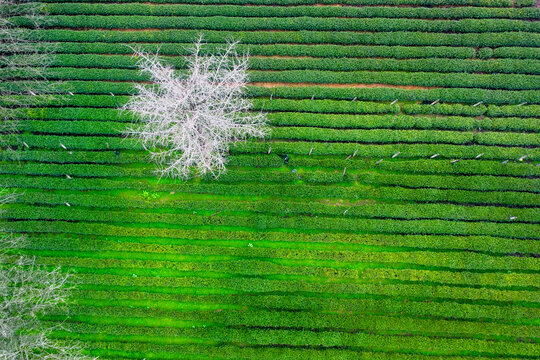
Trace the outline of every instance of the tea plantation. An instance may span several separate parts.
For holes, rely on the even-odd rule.
[[[1,216],[7,230],[26,234],[30,242],[24,252],[38,257],[40,263],[71,270],[77,288],[70,308],[44,320],[63,323],[54,338],[81,340],[88,354],[105,359],[138,359],[423,360],[540,359],[540,11],[531,0],[100,0],[89,3],[73,0],[46,0],[49,23],[32,35],[57,45],[55,62],[48,72],[64,93],[18,113],[19,135],[0,135],[1,139],[18,150],[0,152],[0,182],[22,194]],[[249,94],[256,110],[267,111],[272,133],[266,140],[252,140],[233,148],[227,172],[217,180],[201,178],[184,182],[157,178],[142,146],[122,135],[133,117],[117,110],[133,91],[133,82],[148,80],[138,73],[128,44],[159,53],[182,72],[186,47],[202,32],[211,51],[230,38],[240,40],[239,51],[249,50],[251,57]],[[23,80],[0,70],[4,86],[19,87]]]

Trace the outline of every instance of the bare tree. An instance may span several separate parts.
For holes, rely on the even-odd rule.
[[[81,360],[89,358],[81,354],[79,345],[74,342],[54,340],[50,338],[51,332],[60,326],[49,326],[39,319],[41,315],[56,311],[66,304],[70,291],[67,282],[70,276],[64,272],[58,267],[51,270],[36,264],[36,258],[22,255],[16,255],[16,251],[26,245],[26,238],[0,231],[0,359],[7,360]],[[0,188],[0,206],[16,199],[14,193]]]
[[[247,72],[249,56],[245,54],[241,56],[236,51],[237,42],[229,42],[214,54],[202,56],[203,38],[199,37],[191,50],[191,56],[186,57],[187,71],[179,74],[169,65],[163,64],[156,54],[150,54],[138,49],[133,49],[141,74],[149,76],[152,86],[141,84],[136,85],[137,92],[122,109],[131,111],[137,121],[127,134],[139,140],[149,152],[151,158],[158,166],[157,173],[161,176],[184,179],[194,176],[209,174],[216,178],[225,170],[226,158],[231,144],[253,137],[263,137],[268,133],[265,114],[249,112],[252,102],[244,96],[248,78]]]
[[[38,29],[48,21],[43,10],[44,4],[27,0],[0,0],[0,65],[2,69],[3,78],[24,79],[25,81],[17,82],[17,86],[4,86],[0,89],[2,95],[9,94],[19,94],[24,93],[33,96],[42,93],[49,93],[51,85],[45,81],[47,69],[54,61],[54,44],[41,41],[34,30]]]
[[[0,0],[0,78],[5,81],[0,82],[0,95],[4,99],[0,108],[0,133],[7,134],[15,134],[18,130],[18,120],[21,108],[32,106],[50,98],[51,94],[55,92],[56,86],[47,80],[47,68],[54,62],[54,44],[41,41],[34,30],[38,29],[48,21],[43,10],[43,4],[26,0]],[[6,142],[0,142],[0,146],[10,148]]]

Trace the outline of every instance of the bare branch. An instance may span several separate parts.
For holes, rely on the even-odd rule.
[[[46,325],[40,320],[40,316],[58,310],[67,303],[71,288],[67,285],[70,275],[64,272],[58,267],[51,269],[38,265],[35,258],[19,254],[21,250],[29,244],[24,237],[0,231],[0,359],[19,360],[23,359],[28,360],[81,360],[89,358],[81,354],[78,344],[70,342],[59,342],[50,338],[50,333],[61,325]],[[0,189],[0,204],[5,204],[13,201],[15,197],[14,193],[5,189]]]
[[[50,43],[40,41],[34,30],[38,29],[47,22],[44,11],[44,4],[23,0],[0,0],[0,94],[3,104],[0,108],[0,148],[14,152],[7,139],[15,139],[15,147],[22,147],[22,142],[19,138],[12,135],[6,138],[6,134],[17,134],[18,130],[16,118],[12,109],[17,108],[32,106],[46,98],[50,98],[55,89],[46,78],[48,68],[54,60],[54,55],[55,46]],[[14,81],[22,78],[24,81]]]
[[[191,56],[186,57],[187,69],[185,74],[177,74],[171,66],[162,63],[157,54],[150,54],[138,49],[132,49],[141,73],[150,77],[153,86],[136,85],[137,92],[122,109],[129,110],[135,117],[138,123],[128,130],[127,134],[139,140],[149,152],[151,159],[158,164],[157,173],[161,176],[184,179],[194,176],[209,174],[216,178],[225,170],[226,158],[230,145],[251,137],[263,137],[268,134],[266,114],[249,112],[252,104],[244,95],[248,79],[247,73],[249,56],[245,54],[241,56],[236,52],[237,42],[229,42],[215,54],[202,56],[203,40],[200,36],[191,49]]]
[[[25,93],[30,95],[40,93],[44,86],[35,83],[46,81],[46,70],[53,63],[54,44],[39,41],[34,30],[38,29],[47,21],[43,9],[45,4],[23,0],[0,0],[0,73],[2,79],[22,78],[26,80],[27,86]],[[10,91],[9,87],[1,87],[1,95],[20,93],[20,89],[16,91]],[[24,27],[19,24],[24,19]]]

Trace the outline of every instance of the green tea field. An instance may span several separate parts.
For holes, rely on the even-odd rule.
[[[64,325],[53,337],[81,341],[87,354],[106,360],[120,359],[437,360],[540,359],[540,9],[530,0],[91,0],[45,0],[48,22],[39,30],[27,30],[37,39],[56,44],[56,56],[48,77],[62,89],[62,94],[25,109],[18,114],[18,135],[0,134],[0,140],[17,150],[0,152],[0,183],[22,194],[0,216],[5,229],[28,236],[29,243],[23,253],[36,256],[40,263],[70,270],[77,286],[70,307],[43,320]],[[160,53],[163,60],[182,71],[186,46],[203,33],[210,51],[229,39],[240,40],[239,50],[251,53],[248,94],[256,110],[267,112],[272,134],[265,139],[250,140],[232,147],[227,171],[217,180],[201,176],[186,182],[158,177],[141,144],[122,135],[132,122],[132,115],[118,110],[134,91],[133,83],[149,81],[138,72],[129,45]],[[2,86],[20,87],[25,80],[1,70]]]

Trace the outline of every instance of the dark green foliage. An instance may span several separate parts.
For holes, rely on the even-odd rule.
[[[540,13],[531,0],[123,0],[116,1],[44,0],[53,20],[40,30],[25,30],[29,37],[55,43],[58,54],[49,74],[63,94],[14,113],[18,134],[0,133],[0,141],[13,149],[0,152],[0,183],[22,194],[0,214],[1,228],[29,237],[22,254],[35,255],[41,264],[71,269],[77,288],[70,307],[44,319],[65,326],[53,334],[58,339],[81,339],[90,354],[106,359],[142,359],[425,360],[534,359],[539,352],[540,210],[540,62]],[[267,140],[250,140],[232,147],[226,172],[218,180],[204,177],[185,182],[157,178],[144,147],[123,134],[135,119],[130,113],[117,111],[134,91],[133,82],[147,80],[137,72],[129,45],[159,54],[180,73],[185,70],[186,47],[201,33],[208,43],[203,52],[212,53],[231,37],[241,42],[237,50],[250,52],[250,83],[246,89],[256,111],[267,112],[271,130]],[[0,70],[0,90],[22,91],[28,84],[21,73]],[[26,96],[0,97],[0,105],[27,100]]]
[[[424,46],[420,47],[414,46],[369,46],[351,45],[347,46],[328,44],[266,44],[261,45],[253,44],[237,44],[239,52],[249,51],[252,56],[304,56],[338,58],[347,58],[381,57],[401,59],[414,58],[449,58],[466,59],[475,57],[475,51],[472,47],[446,46]],[[82,43],[78,42],[62,42],[57,44],[56,53],[75,54],[116,54],[131,54],[132,50],[122,44],[105,42]],[[191,43],[162,43],[158,44],[145,43],[137,45],[149,52],[158,52],[163,55],[188,55]],[[203,53],[209,53],[216,50],[220,45],[215,43],[208,43],[203,50]],[[517,57],[513,52],[524,50],[524,48],[508,48],[509,58]],[[524,53],[516,58],[539,58],[533,50],[528,56]],[[499,57],[504,58],[502,51]]]
[[[304,5],[323,4],[327,5],[336,4],[359,5],[412,5],[435,6],[449,5],[464,6],[495,7],[511,7],[513,3],[509,0],[419,0],[154,0],[149,3],[209,4],[246,4],[269,5]],[[78,0],[64,0],[60,1],[54,0],[45,0],[44,3],[63,3],[78,2]],[[526,5],[531,0],[520,0],[520,4],[524,6],[530,6],[533,4]],[[121,0],[120,2],[130,2],[134,3],[141,2],[145,2],[142,0]],[[108,0],[99,0],[95,2],[108,2]]]
[[[272,82],[270,81],[297,83],[338,83],[342,84],[361,83],[371,84],[378,83],[383,83],[391,85],[403,85],[408,84],[423,86],[461,87],[515,90],[519,89],[526,90],[540,89],[540,75],[506,74],[471,74],[449,73],[410,72],[388,71],[349,71],[345,72],[337,71],[297,70],[267,71],[258,71],[254,70],[250,72],[251,82]],[[147,77],[139,74],[136,70],[120,69],[84,69],[61,67],[48,69],[49,78],[56,80],[92,80],[115,81],[148,81]],[[0,78],[7,79],[25,78],[25,75],[0,70]]]
[[[384,71],[439,72],[496,73],[535,74],[540,74],[540,61],[534,60],[524,60],[500,59],[487,61],[473,60],[438,59],[411,59],[407,60],[387,59],[342,59],[338,61],[331,58],[331,48],[328,54],[322,54],[330,58],[316,59],[309,58],[285,59],[281,58],[277,59],[252,57],[250,61],[250,68],[254,70],[321,70],[344,71],[373,70]],[[135,68],[136,61],[130,57],[119,55],[59,55],[55,57],[54,65],[65,67],[81,67],[86,68],[90,67],[103,68]],[[181,57],[163,57],[163,60],[179,69],[185,68],[185,60]],[[492,51],[488,48],[484,48],[478,51],[477,57],[483,59],[491,59]]]
[[[448,8],[408,7],[328,7],[298,6],[292,7],[231,5],[221,4],[216,6],[208,5],[176,5],[162,4],[158,5],[142,4],[94,4],[58,3],[47,5],[44,10],[53,15],[137,15],[168,16],[199,16],[262,17],[316,17],[320,18],[333,17],[356,18],[408,18],[443,19],[462,19],[466,18],[481,19],[497,18],[516,19],[540,19],[540,11],[534,8],[525,9],[499,8],[452,7]],[[254,2],[245,1],[250,5]]]
[[[402,31],[386,32],[369,32],[361,33],[350,31],[282,31],[278,32],[258,31],[220,31],[208,30],[204,31],[190,30],[137,31],[121,32],[111,30],[91,30],[79,31],[59,29],[52,29],[44,31],[35,31],[35,37],[41,37],[45,41],[92,42],[117,43],[127,42],[172,43],[190,43],[202,32],[209,43],[223,43],[226,39],[235,38],[245,44],[281,44],[285,43],[300,44],[314,44],[365,45],[382,45],[391,46],[395,45],[410,46],[481,46],[496,47],[503,46],[520,47],[540,47],[540,34],[515,31],[508,32],[456,33],[428,33],[419,31],[411,32]]]
[[[67,16],[63,15],[49,16],[55,27],[78,28],[133,29],[194,29],[240,31],[263,30],[297,30],[320,31],[409,31],[432,32],[480,33],[493,32],[497,33],[512,32],[539,32],[540,26],[537,22],[503,19],[467,19],[451,21],[445,20],[428,20],[372,18],[359,19],[341,18],[317,18],[305,16],[293,18],[260,17],[256,18],[238,18],[223,16],[197,17],[192,16],[178,17],[140,16],[94,15],[90,16],[78,15]],[[13,21],[25,27],[28,22],[23,18],[14,18]]]

